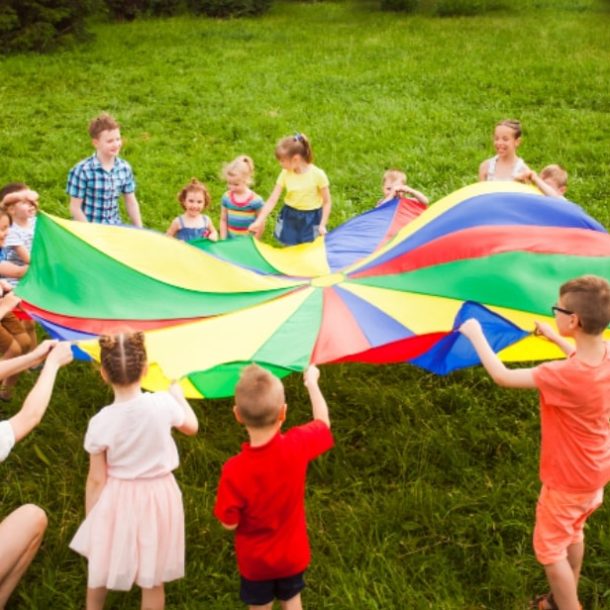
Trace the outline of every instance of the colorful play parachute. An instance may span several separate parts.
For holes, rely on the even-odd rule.
[[[196,248],[148,231],[71,222],[40,215],[30,269],[18,288],[25,307],[56,336],[80,340],[80,349],[97,358],[94,335],[132,328],[146,329],[151,372],[146,382],[151,389],[165,386],[169,379],[181,378],[189,396],[229,396],[243,363],[255,361],[281,375],[304,369],[311,362],[411,362],[440,374],[477,362],[470,344],[454,330],[464,318],[477,317],[503,360],[534,360],[559,356],[555,346],[530,334],[536,319],[548,319],[562,281],[588,272],[610,278],[610,235],[575,203],[543,196],[531,188],[515,183],[478,183],[455,192],[424,211],[411,203],[394,201],[363,214],[311,244],[277,249],[249,239]]]
[[[68,221],[43,214],[39,215],[32,255],[33,264],[26,277],[20,282],[19,293],[40,317],[72,328],[97,333],[107,332],[114,327],[149,328],[173,324],[177,321],[211,316],[248,307],[277,298],[307,285],[311,278],[328,275],[372,253],[425,208],[415,201],[393,202],[354,218],[315,243],[279,249],[252,239],[229,240],[216,244],[202,240],[201,250],[154,232]]]

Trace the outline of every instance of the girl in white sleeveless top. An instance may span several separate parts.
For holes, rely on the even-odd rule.
[[[517,156],[516,151],[521,142],[522,131],[520,122],[515,120],[507,120],[509,119],[498,122],[495,127],[493,140],[497,155],[487,160],[480,164],[479,173],[479,180],[484,181],[505,180],[509,181],[514,180],[519,180],[519,177],[529,170],[523,159]]]

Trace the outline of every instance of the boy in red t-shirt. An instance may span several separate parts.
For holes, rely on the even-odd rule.
[[[333,446],[327,403],[318,385],[319,370],[311,365],[304,375],[304,383],[308,391],[312,407],[313,421],[291,429],[283,435],[280,431],[287,409],[282,381],[258,365],[249,365],[242,373],[235,390],[235,418],[248,429],[249,442],[243,443],[241,452],[227,461],[223,467],[214,512],[224,527],[235,531],[235,546],[241,581],[240,598],[252,609],[271,609],[275,598],[279,599],[283,610],[302,610],[300,591],[305,587],[303,575],[310,562],[310,550],[307,536],[304,501],[307,464]]]
[[[563,360],[550,362],[528,369],[507,369],[490,347],[477,320],[469,319],[459,329],[472,343],[486,369],[497,384],[508,387],[537,388],[540,394],[541,436],[540,476],[542,487],[537,505],[534,535],[534,548],[537,559],[544,567],[552,592],[534,599],[533,607],[539,609],[580,610],[577,589],[584,551],[583,527],[587,518],[601,505],[604,485],[610,480],[610,350],[602,335],[610,323],[610,286],[604,278],[588,275],[568,281],[561,286],[557,304],[552,307],[559,335],[546,325],[537,323],[537,332],[556,343],[569,357]],[[563,338],[573,338],[575,346]]]

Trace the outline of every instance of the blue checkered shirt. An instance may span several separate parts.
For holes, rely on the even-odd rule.
[[[132,170],[129,163],[117,156],[113,168],[109,171],[105,170],[96,155],[96,153],[75,165],[69,172],[66,191],[70,196],[83,200],[82,209],[89,222],[108,224],[121,224],[118,201],[120,195],[124,193],[133,193],[136,187]]]

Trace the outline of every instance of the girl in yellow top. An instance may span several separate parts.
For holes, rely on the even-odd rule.
[[[276,144],[275,155],[282,168],[272,192],[255,222],[250,225],[249,231],[255,234],[261,230],[267,217],[275,207],[283,190],[286,190],[285,203],[279,214],[274,233],[275,237],[283,244],[290,245],[313,241],[316,237],[327,233],[327,224],[331,208],[331,200],[328,179],[324,171],[313,164],[313,153],[309,142],[304,134],[297,134],[283,138]]]

